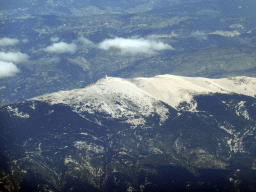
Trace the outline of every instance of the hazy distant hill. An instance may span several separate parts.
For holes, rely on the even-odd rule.
[[[255,0],[242,1],[238,0],[224,0],[226,1],[218,0],[193,0],[189,1],[185,0],[141,0],[139,1],[121,0],[120,1],[114,0],[105,1],[99,0],[48,0],[37,1],[31,0],[17,1],[9,0],[11,1],[4,0],[1,4],[0,10],[4,11],[4,10],[12,12],[12,16],[37,15],[47,15],[70,16],[81,16],[96,15],[106,13],[139,13],[163,8],[165,9],[171,6],[179,5],[183,6],[185,11],[190,11],[187,6],[192,3],[200,3],[194,5],[199,8],[210,4],[222,12],[223,12],[223,16],[234,17],[239,17],[245,16],[249,18],[255,18],[254,10],[256,6]]]
[[[95,15],[105,13],[122,12],[120,13],[137,12],[143,12],[157,8],[161,8],[167,6],[168,6],[182,2],[179,0],[143,0],[139,1],[121,0],[120,1],[114,0],[105,1],[99,0],[46,0],[40,1],[27,0],[23,1],[7,1],[1,4],[2,10],[16,10],[16,15],[21,14],[44,15],[57,15],[76,16]]]

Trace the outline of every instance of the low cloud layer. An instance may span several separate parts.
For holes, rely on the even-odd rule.
[[[0,78],[3,78],[13,76],[17,73],[19,72],[19,70],[16,65],[11,62],[0,61]]]
[[[24,54],[20,52],[10,52],[6,53],[4,52],[0,52],[0,60],[10,62],[19,63],[27,61],[29,57],[27,54]]]
[[[64,42],[60,42],[58,43],[54,43],[53,45],[49,46],[44,49],[42,49],[46,52],[51,53],[55,53],[59,54],[64,53],[72,53],[72,54],[76,52],[77,47],[78,46],[74,43],[69,44]]]
[[[51,39],[49,39],[53,42],[55,42],[59,41],[59,37],[51,37]]]
[[[26,38],[21,41],[24,43],[28,43],[28,38],[27,40]]]
[[[165,44],[162,42],[157,41],[153,40],[149,40],[141,38],[139,39],[130,39],[120,38],[116,38],[114,39],[107,39],[102,42],[99,44],[99,48],[105,50],[110,50],[114,51],[119,52],[122,54],[153,54],[159,51],[171,49],[175,49],[173,47],[167,44]]]
[[[191,33],[192,37],[196,38],[198,40],[207,40],[208,38],[206,34],[207,33],[205,33],[201,31],[196,31]]]
[[[18,39],[6,38],[1,38],[0,41],[0,46],[11,46],[16,44],[20,42],[19,41]]]
[[[83,37],[79,37],[78,40],[80,42],[84,45],[89,46],[94,46],[94,43],[88,39]]]

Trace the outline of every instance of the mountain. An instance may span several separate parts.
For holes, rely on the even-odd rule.
[[[170,75],[161,75],[150,78],[141,78],[125,79],[113,77],[104,78],[84,88],[58,92],[40,96],[23,102],[4,106],[0,108],[1,128],[0,152],[2,157],[1,166],[1,187],[5,187],[5,191],[117,191],[206,191],[228,191],[235,190],[254,191],[256,187],[256,150],[255,134],[256,106],[256,78],[244,77],[236,77],[220,79],[215,79],[192,77],[185,77]]]

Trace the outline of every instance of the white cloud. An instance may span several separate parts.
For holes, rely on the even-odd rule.
[[[13,76],[17,73],[19,72],[19,70],[16,65],[15,65],[11,62],[0,61],[0,78],[3,78]]]
[[[165,44],[162,42],[157,41],[153,40],[149,40],[141,38],[139,39],[130,39],[120,38],[117,38],[113,39],[107,39],[102,42],[99,44],[99,48],[105,50],[110,50],[110,49],[121,53],[122,54],[141,54],[139,53],[146,54],[153,54],[159,51],[170,49],[174,49],[173,47],[167,44]]]
[[[46,51],[44,52],[53,53],[75,53],[77,48],[77,45],[74,43],[69,44],[64,42],[61,42],[57,43],[52,44],[54,45],[49,46],[42,50]]]
[[[0,46],[9,46],[14,45],[20,42],[19,41],[18,39],[5,38],[1,38],[0,41]]]
[[[28,39],[26,38],[21,41],[24,43],[28,43]]]
[[[51,39],[49,39],[53,42],[55,42],[59,41],[59,37],[51,37]]]
[[[226,31],[218,30],[214,32],[209,33],[211,34],[218,35],[226,37],[231,37],[240,36],[241,34],[241,33],[235,30],[233,31]]]
[[[94,43],[88,39],[83,37],[79,37],[78,40],[79,41],[85,45],[88,46],[94,46]]]
[[[208,38],[206,34],[206,33],[200,31],[196,31],[191,33],[192,37],[196,38],[198,40],[207,40]]]
[[[18,52],[10,52],[6,53],[4,52],[0,52],[0,60],[10,62],[18,63],[27,61],[29,57],[27,54],[25,54]]]

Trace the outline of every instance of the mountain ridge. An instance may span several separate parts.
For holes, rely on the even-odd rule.
[[[56,102],[65,103],[64,100],[76,95],[81,98],[81,94],[87,90],[95,89],[95,94],[102,94],[98,91],[104,91],[104,95],[112,91],[113,93],[128,92],[125,94],[130,94],[133,92],[139,92],[143,95],[144,94],[153,98],[159,101],[162,101],[170,105],[171,107],[176,108],[180,103],[185,102],[189,102],[193,99],[193,95],[219,93],[230,94],[234,93],[248,96],[255,97],[256,93],[256,78],[251,77],[239,76],[227,78],[215,79],[206,78],[200,77],[186,77],[171,75],[159,75],[154,77],[148,78],[141,78],[125,79],[114,77],[109,77],[100,80],[95,83],[88,86],[82,89],[76,89],[72,91],[62,91],[33,98],[31,100],[46,100],[48,96],[50,103],[56,103],[52,100],[55,98]]]

